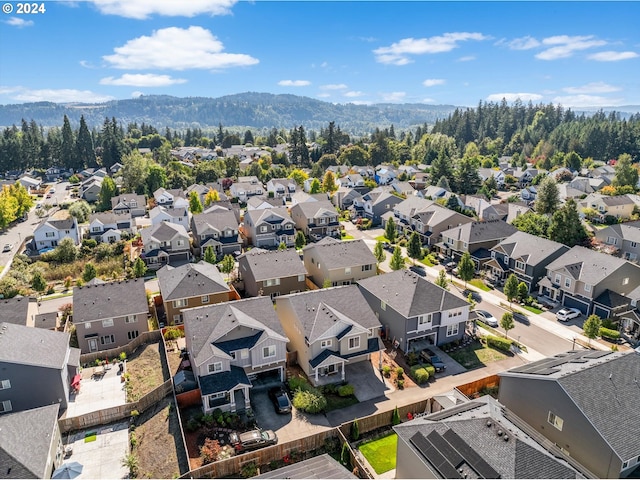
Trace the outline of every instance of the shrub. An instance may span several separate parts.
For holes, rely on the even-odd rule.
[[[400,380],[404,378],[404,369],[401,367],[397,367],[396,370],[396,374],[398,379]]]
[[[417,364],[418,362],[418,356],[416,352],[412,351],[410,351],[407,355],[407,362],[409,366],[412,366]]]
[[[90,249],[94,249],[97,245],[97,241],[93,239],[83,239],[82,242],[82,246],[87,248]]]
[[[322,412],[327,407],[327,400],[317,389],[311,388],[307,390],[298,389],[294,394],[292,403],[294,407],[305,412],[313,414]]]
[[[599,330],[599,336],[605,338],[616,341],[620,338],[620,333],[616,330],[611,329],[603,327],[602,326]]]
[[[404,387],[404,380],[402,379],[397,379],[396,383],[398,388],[398,389],[402,390]]]
[[[359,438],[360,434],[359,430],[358,419],[356,418],[351,425],[351,437],[352,441],[357,441]]]
[[[605,328],[606,329],[617,330],[615,321],[610,318],[606,318],[601,320],[601,327]]]
[[[127,359],[127,355],[124,351],[119,354],[119,360],[121,361],[125,361]]]
[[[486,336],[486,342],[488,347],[495,348],[502,351],[509,352],[511,347],[512,341],[507,339],[491,335]]]
[[[240,472],[242,477],[244,478],[248,478],[256,476],[258,472],[258,468],[254,461],[243,465]]]
[[[167,340],[172,340],[183,337],[184,336],[184,332],[180,329],[176,327],[167,327],[164,334],[164,339]]]
[[[338,385],[334,384],[330,384],[323,386],[321,390],[325,394],[330,394],[335,395],[333,394],[338,394]]]
[[[306,390],[312,387],[307,380],[303,377],[299,376],[294,376],[296,377],[291,377],[288,381],[289,388],[293,391],[302,390]]]
[[[344,397],[353,396],[355,391],[355,389],[353,385],[347,384],[348,385],[343,385],[339,387],[337,392],[340,397]]]
[[[401,423],[400,415],[398,409],[398,407],[396,406],[393,411],[392,418],[392,425],[397,425]]]
[[[204,444],[200,448],[200,456],[204,465],[216,461],[219,455],[222,450],[218,440],[214,440],[206,437]]]
[[[430,378],[434,376],[436,371],[435,369],[436,368],[431,365],[423,365],[423,367],[427,372],[429,374]]]
[[[424,366],[420,365],[416,365],[411,368],[411,377],[419,384],[426,383],[429,379],[430,375]]]
[[[391,371],[391,367],[387,365],[384,365],[382,368],[382,372],[385,377],[388,378],[390,377]]]

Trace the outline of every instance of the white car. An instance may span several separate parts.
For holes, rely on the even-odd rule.
[[[487,325],[493,327],[498,327],[499,323],[496,317],[495,317],[489,312],[482,310],[476,310],[476,312],[478,316],[480,321],[481,321]]]
[[[556,317],[558,321],[562,321],[565,322],[578,317],[581,315],[581,311],[575,308],[563,308],[556,313]]]

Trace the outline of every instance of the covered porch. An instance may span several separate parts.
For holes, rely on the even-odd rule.
[[[230,371],[213,374],[199,377],[203,408],[203,412],[206,414],[219,407],[222,411],[241,412],[250,409],[250,399],[249,392],[252,386],[243,368],[232,366]]]
[[[318,386],[342,382],[345,380],[345,365],[347,361],[335,353],[329,350],[325,350],[313,359],[309,361],[310,369],[312,373],[308,378],[314,386]]]

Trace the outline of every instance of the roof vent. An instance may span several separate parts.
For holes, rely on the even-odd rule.
[[[503,439],[505,442],[509,441],[509,436],[505,435],[503,438]]]
[[[503,431],[502,430],[498,430],[497,432],[498,436],[502,436],[503,435]]]
[[[490,421],[489,419],[486,423],[487,427],[491,427],[492,425],[491,419]]]

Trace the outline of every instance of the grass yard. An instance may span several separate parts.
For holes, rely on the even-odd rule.
[[[396,433],[370,442],[360,444],[359,449],[373,468],[377,474],[382,474],[396,468],[396,452],[398,439]]]
[[[485,285],[485,283],[480,279],[473,279],[468,282],[468,283],[486,292],[490,291],[492,289]]]
[[[165,380],[159,351],[160,343],[154,343],[141,346],[127,362],[127,373],[129,377],[127,383],[127,401],[130,402],[136,401],[143,396],[162,384]]]
[[[481,367],[493,362],[505,359],[508,356],[497,350],[484,346],[478,342],[473,342],[471,345],[448,353],[454,360],[467,369],[473,369]]]
[[[342,237],[340,237],[344,240],[351,240],[355,238],[352,235],[348,234],[342,234]]]
[[[375,237],[376,242],[377,241],[384,242],[389,242],[389,240],[383,235],[379,235],[381,236]]]
[[[428,256],[425,256],[423,259],[419,260],[419,262],[429,267],[432,267],[436,265],[436,264],[430,261]]]
[[[522,305],[521,304],[522,308],[523,308],[535,314],[539,314],[543,313],[543,310],[530,306]]]

